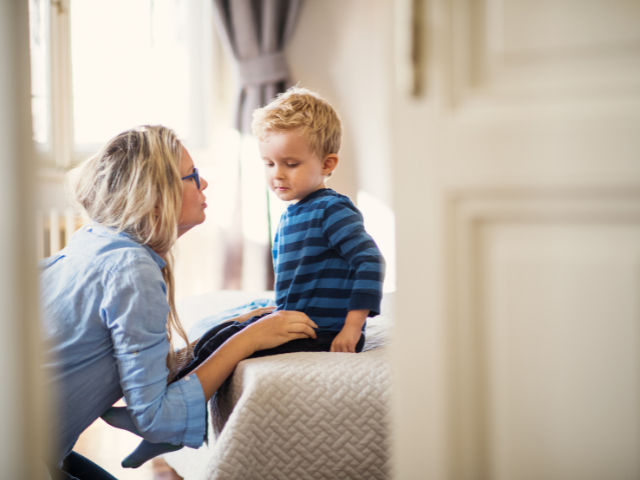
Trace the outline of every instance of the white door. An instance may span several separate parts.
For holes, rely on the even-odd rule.
[[[399,479],[530,480],[640,480],[640,0],[421,0],[411,2],[424,28],[417,41],[422,50],[423,95],[415,99],[398,87],[393,92],[392,128],[398,257],[397,327],[394,354],[395,477]]]

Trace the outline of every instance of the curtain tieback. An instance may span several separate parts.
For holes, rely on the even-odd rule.
[[[238,69],[241,82],[243,86],[258,85],[283,81],[289,78],[289,71],[284,52],[275,52],[248,59],[238,61]]]

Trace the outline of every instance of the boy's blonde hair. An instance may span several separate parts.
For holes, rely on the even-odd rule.
[[[267,135],[273,132],[296,131],[307,140],[312,151],[322,159],[330,154],[339,152],[341,139],[341,124],[338,114],[328,102],[318,94],[307,89],[295,86],[280,95],[263,108],[256,109],[253,113],[252,131],[257,140],[264,141]]]
[[[162,270],[167,289],[167,298],[170,309],[167,321],[168,339],[171,344],[172,332],[177,332],[187,345],[187,349],[178,355],[171,346],[167,361],[171,378],[192,357],[192,349],[179,319],[175,305],[175,286],[171,250],[177,239],[177,229],[182,205],[183,185],[179,169],[182,153],[182,146],[174,131],[164,126],[142,126],[124,132],[111,139],[99,152],[86,160],[73,170],[67,178],[67,188],[85,219],[130,235],[136,242],[149,246],[166,260],[166,265]]]

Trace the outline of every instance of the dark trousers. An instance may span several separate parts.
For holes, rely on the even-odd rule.
[[[64,459],[61,469],[53,467],[49,468],[52,480],[118,480],[105,470],[85,457],[73,451]]]
[[[174,382],[189,374],[203,362],[228,339],[248,326],[263,317],[261,316],[256,316],[244,322],[238,322],[232,321],[222,323],[213,327],[199,339],[194,348],[194,359],[182,370],[175,376]],[[333,341],[339,332],[333,334],[323,335],[318,335],[316,339],[311,338],[295,339],[274,348],[257,351],[250,358],[254,358],[287,353],[304,352],[329,352]],[[356,352],[360,353],[364,347],[365,339],[364,333],[362,334],[356,346]]]

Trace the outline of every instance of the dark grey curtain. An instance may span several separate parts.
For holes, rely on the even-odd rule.
[[[292,35],[301,5],[303,0],[213,0],[217,29],[222,40],[235,60],[239,81],[237,98],[235,108],[234,125],[242,133],[250,133],[252,112],[267,103],[277,95],[291,86],[291,79],[284,50]]]
[[[238,85],[234,116],[234,126],[243,134],[251,132],[252,112],[267,103],[279,93],[284,92],[292,83],[284,51],[291,38],[303,0],[213,0],[216,25],[218,33],[237,69]],[[242,224],[242,211],[248,209],[261,209],[266,207],[259,202],[254,205],[241,205],[241,181],[235,196],[227,207],[234,210],[232,225],[225,232],[225,259],[223,288],[228,289],[246,288],[248,280],[254,286],[258,280],[264,289],[273,289],[273,267],[269,242],[269,232],[265,230],[265,244],[256,244],[244,236]],[[266,186],[263,194],[268,201]],[[268,216],[268,203],[264,212]],[[265,262],[254,261],[261,257]],[[250,279],[242,278],[249,274]]]

